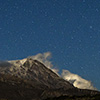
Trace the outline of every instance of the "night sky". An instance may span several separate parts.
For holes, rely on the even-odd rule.
[[[0,0],[0,60],[9,60],[20,59],[40,53],[42,53],[50,51],[52,54],[53,58],[51,59],[54,65],[59,69],[66,69],[72,72],[73,73],[75,73],[88,80],[91,80],[95,87],[96,86],[100,91],[100,0]]]

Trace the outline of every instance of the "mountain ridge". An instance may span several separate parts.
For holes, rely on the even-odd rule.
[[[38,82],[40,81],[45,84],[49,84],[47,83],[53,84],[52,86],[50,85],[52,87],[55,87],[54,85],[56,84],[56,87],[57,87],[57,84],[58,86],[59,88],[60,84],[59,86],[58,82],[55,81],[55,79],[61,81],[59,80],[63,80],[65,83],[63,84],[71,85],[69,86],[73,87],[70,83],[64,80],[51,70],[45,66],[40,62],[36,60],[34,60],[30,58],[29,57],[26,61],[26,58],[24,63],[19,65],[19,63],[18,65],[19,61],[16,61],[16,65],[14,60],[13,62],[10,63],[13,64],[14,61],[14,65],[15,66],[11,66],[10,68],[3,69],[0,73],[6,74],[4,73],[10,74],[16,76],[20,77],[18,78],[30,79],[34,81],[38,81]],[[51,82],[55,82],[57,83],[54,84]],[[51,81],[50,79],[51,77]]]
[[[45,66],[45,65],[40,62],[36,60],[34,60],[30,58],[27,59],[11,61],[9,61],[7,62],[11,65],[9,67],[5,66],[5,67],[0,68],[0,98],[4,98],[5,97],[11,100],[15,99],[15,96],[17,99],[15,100],[27,100],[25,99],[32,100],[43,100],[51,97],[68,96],[75,96],[73,95],[77,96],[88,95],[92,96],[93,95],[100,94],[100,92],[96,91],[83,89],[79,89],[75,87],[67,81],[60,77],[50,69]],[[13,93],[15,94],[11,96],[9,93],[9,90],[11,94]],[[3,90],[3,94],[2,92]]]

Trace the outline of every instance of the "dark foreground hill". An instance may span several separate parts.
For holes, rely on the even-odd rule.
[[[0,81],[0,100],[82,100],[82,99],[79,98],[83,98],[83,100],[95,100],[100,100],[100,92],[91,90],[81,89],[76,88],[71,84],[67,81],[66,81],[57,75],[52,71],[46,67],[41,63],[35,60],[29,59],[27,59],[23,64],[19,64],[20,62],[21,61],[14,62],[14,65],[12,62],[10,67],[1,68]]]
[[[47,100],[100,100],[100,95],[88,96],[90,95],[86,95],[82,96],[63,96],[51,98],[44,99]]]

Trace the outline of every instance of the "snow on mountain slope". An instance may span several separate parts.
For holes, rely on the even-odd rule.
[[[1,67],[0,69],[0,73],[3,74],[10,74],[16,76],[20,78],[26,79],[34,81],[38,81],[36,82],[44,84],[47,86],[53,88],[63,88],[61,87],[69,89],[70,88],[74,88],[74,86],[67,81],[66,81],[60,77],[50,69],[48,68],[43,64],[36,60],[34,60],[30,58],[25,58],[27,59],[18,60],[8,61],[7,63],[11,64],[10,65],[10,67]]]
[[[50,60],[48,59],[51,57],[51,53],[50,52],[46,52],[48,53],[38,54],[34,56],[29,57],[21,60],[14,60],[10,61],[0,62],[0,73],[7,74],[9,74],[23,78],[30,79],[37,81],[40,81],[41,80],[41,82],[43,82],[43,78],[42,80],[41,79],[40,79],[38,78],[43,77],[45,78],[44,79],[48,80],[49,78],[48,79],[46,78],[45,77],[49,77],[47,73],[46,75],[48,76],[45,76],[45,72],[48,70],[50,70],[53,74],[53,71],[56,75],[57,73],[57,76],[61,77],[64,79],[68,81],[76,87],[83,89],[90,89],[94,90],[97,88],[94,88],[91,82],[82,78],[79,76],[70,72],[69,74],[65,72],[69,72],[70,71],[63,70],[62,75],[60,76],[58,73],[58,69],[54,69],[54,68]],[[40,66],[46,66],[46,68],[44,71]],[[29,62],[29,63],[27,66],[26,63]],[[42,62],[41,63],[41,64],[38,63]],[[37,67],[37,68],[34,67],[38,66]],[[42,69],[43,70],[43,74],[42,71]],[[77,76],[79,77],[76,77]]]
[[[21,70],[21,67],[25,62],[27,59],[24,59],[20,60],[15,60],[3,62],[0,64],[0,70],[1,68],[0,73],[9,74],[7,73],[14,75],[18,73],[19,72],[20,74]],[[5,68],[3,65],[5,65],[6,64]],[[2,66],[1,67],[1,65],[2,65]],[[10,65],[10,66],[9,67],[9,65]],[[24,70],[23,69],[23,71],[24,71]],[[22,72],[22,74],[23,74],[23,73]]]
[[[22,65],[26,62],[27,58],[21,60],[17,60],[7,61],[10,63],[14,65],[19,65],[17,66]]]

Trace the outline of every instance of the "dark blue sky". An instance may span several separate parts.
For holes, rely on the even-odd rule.
[[[35,55],[38,53],[41,53],[49,51],[51,52],[53,56],[52,61],[60,70],[62,69],[66,69],[81,76],[86,79],[91,80],[96,87],[100,90],[100,0],[0,0],[0,60],[5,60],[20,59],[24,58],[28,56]]]

